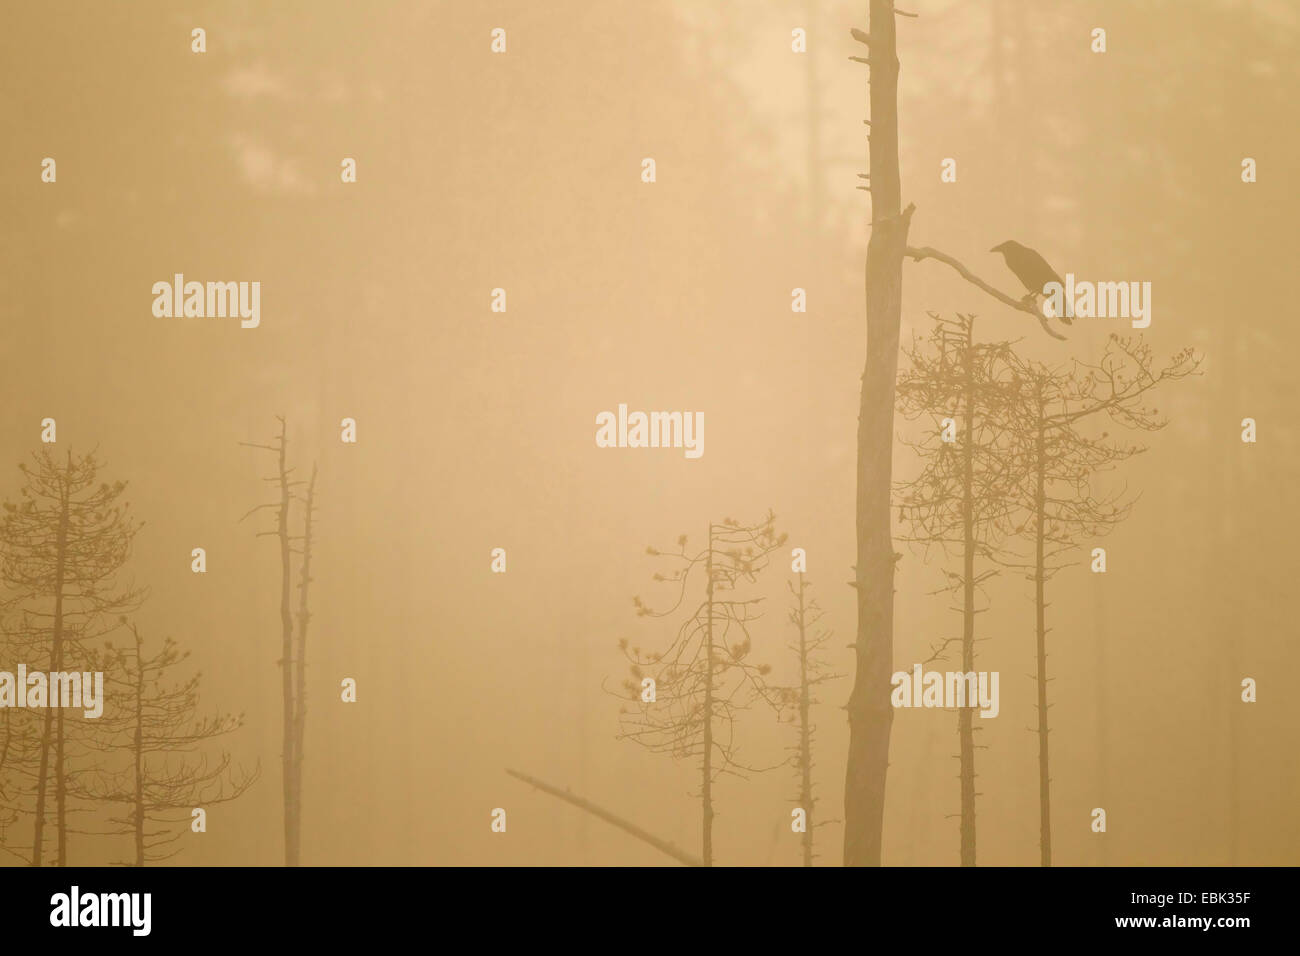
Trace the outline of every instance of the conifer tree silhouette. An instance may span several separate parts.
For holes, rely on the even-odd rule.
[[[769,555],[787,539],[774,530],[775,516],[770,512],[764,520],[746,526],[732,519],[709,524],[706,547],[689,551],[687,536],[678,537],[676,552],[647,548],[647,554],[670,561],[672,570],[653,579],[673,585],[677,593],[673,606],[658,612],[634,597],[638,616],[666,617],[689,605],[692,586],[703,591],[665,650],[653,654],[623,640],[618,644],[631,663],[631,677],[622,683],[631,705],[620,708],[620,739],[632,740],[655,753],[666,753],[681,759],[699,758],[703,866],[713,865],[714,784],[718,777],[772,769],[741,764],[735,733],[736,716],[759,700],[779,708],[779,691],[764,681],[771,665],[753,663],[751,625],[758,619],[761,597],[743,597],[738,590],[754,582],[769,565]],[[654,701],[643,698],[645,679],[654,680]]]
[[[123,806],[122,812],[109,818],[119,833],[130,834],[133,843],[132,866],[169,859],[181,850],[169,848],[190,828],[192,810],[234,800],[246,792],[260,776],[260,764],[251,771],[235,770],[226,751],[210,758],[205,744],[242,728],[244,715],[218,714],[208,717],[198,716],[200,673],[173,683],[170,672],[190,656],[169,637],[150,654],[137,625],[129,624],[131,639],[118,648],[109,641],[102,662],[115,713],[96,722],[97,749],[129,756],[126,766],[115,771],[99,771],[83,774],[78,787],[91,799]]]
[[[821,702],[815,695],[818,685],[841,676],[831,672],[821,654],[831,636],[830,632],[817,627],[825,612],[808,593],[811,584],[800,570],[796,584],[787,582],[794,600],[787,619],[796,629],[796,639],[788,646],[796,655],[799,665],[799,678],[796,686],[785,689],[784,701],[792,706],[798,733],[798,741],[790,762],[795,771],[799,789],[795,804],[806,812],[805,828],[801,838],[802,862],[806,868],[814,865],[814,828],[832,821],[820,821],[815,813],[816,799],[812,773],[814,764],[813,749],[816,732],[811,713],[813,705]]]
[[[949,582],[940,592],[961,595],[960,670],[967,675],[975,671],[977,592],[998,570],[985,568],[997,554],[1016,504],[1017,474],[1006,451],[1010,433],[1007,419],[1017,395],[1011,373],[1007,343],[977,344],[973,337],[974,315],[959,315],[956,322],[935,317],[936,325],[927,344],[915,344],[907,351],[911,367],[900,375],[898,394],[899,411],[906,419],[929,418],[936,426],[921,442],[910,443],[923,464],[920,475],[895,487],[903,540],[957,555],[961,571],[944,570]],[[960,859],[963,866],[976,866],[976,794],[974,701],[967,700],[958,709],[960,804]],[[948,638],[934,648],[929,660],[941,659],[956,638]],[[953,440],[944,441],[944,420],[948,418]]]
[[[1189,347],[1175,354],[1163,368],[1156,369],[1152,350],[1139,338],[1110,334],[1101,357],[1094,365],[1076,360],[1070,366],[1054,368],[1015,356],[1013,362],[1021,396],[1013,416],[1015,470],[1022,476],[1020,498],[1023,517],[1016,530],[1033,538],[1033,561],[1016,565],[1028,568],[1035,588],[1035,641],[1040,823],[1040,864],[1052,865],[1047,656],[1046,591],[1049,580],[1073,563],[1066,558],[1083,543],[1102,537],[1128,516],[1133,502],[1120,491],[1107,494],[1096,491],[1094,477],[1146,449],[1136,444],[1122,442],[1107,431],[1089,433],[1083,429],[1090,419],[1103,419],[1128,430],[1155,431],[1165,426],[1156,408],[1146,406],[1149,393],[1162,384],[1198,373],[1200,361]]]
[[[148,593],[117,581],[139,527],[123,497],[126,481],[108,483],[98,479],[102,464],[93,451],[79,458],[70,450],[61,459],[48,447],[33,455],[34,466],[18,465],[25,479],[18,502],[5,502],[0,539],[0,580],[10,593],[5,603],[11,622],[10,642],[32,669],[54,672],[84,671],[95,643],[118,627],[120,616],[135,609]],[[30,864],[39,866],[44,862],[49,798],[54,797],[55,865],[68,864],[69,806],[73,728],[83,723],[80,710],[62,706],[46,708],[40,720]]]

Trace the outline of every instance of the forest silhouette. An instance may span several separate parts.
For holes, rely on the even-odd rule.
[[[175,864],[590,865],[801,865],[809,851],[790,813],[808,802],[816,865],[863,864],[960,865],[965,825],[977,864],[1100,865],[1293,863],[1300,701],[1283,683],[1298,666],[1285,592],[1296,568],[1288,493],[1300,453],[1288,420],[1295,330],[1285,281],[1296,198],[1297,20],[1267,2],[904,2],[905,18],[869,1],[458,4],[309,2],[204,7],[209,53],[189,53],[190,15],[148,0],[129,21],[93,7],[57,18],[31,6],[12,11],[0,56],[16,122],[0,159],[0,198],[16,226],[1,231],[8,368],[0,428],[9,463],[60,470],[98,448],[106,481],[142,525],[95,621],[70,623],[58,651],[118,675],[114,722],[134,676],[165,661],[179,687],[202,672],[196,716],[226,730],[187,758],[221,775],[204,834],[169,810],[156,852]],[[662,653],[684,621],[634,613],[657,567],[644,551],[732,516],[750,522],[773,510],[787,539],[749,590],[764,603],[745,658],[772,668],[734,728],[745,766],[770,770],[715,780],[707,851],[701,753],[653,753],[618,738],[626,661],[617,642]],[[1102,410],[1056,433],[1055,512],[1034,508],[1035,444],[1006,445],[983,463],[1008,469],[965,591],[936,593],[967,573],[959,546],[925,548],[902,489],[924,477],[939,419],[963,415],[903,390],[936,323],[975,315],[973,348],[993,349],[1031,392],[993,410],[1026,435],[1127,341],[1126,366],[1197,365],[1186,381],[1161,381],[1131,430]],[[4,709],[0,841],[12,865],[136,863],[127,721],[105,723]],[[1048,320],[992,247],[1014,236],[1062,274],[1151,281],[1161,306],[1141,336],[1123,319]],[[1002,672],[1001,713],[959,732],[959,713],[890,707],[890,676],[943,651],[955,671],[969,646],[978,669]],[[286,573],[272,509],[239,519],[280,494],[270,453],[281,415],[296,481],[319,465],[320,514],[304,616],[298,553]],[[618,406],[703,410],[710,436],[702,458],[595,447],[593,416]],[[259,327],[150,315],[150,283],[178,272],[261,281]],[[826,675],[806,707],[816,733],[804,775],[800,746],[794,547],[805,550]],[[4,668],[51,666],[53,627],[22,609],[46,610],[17,572],[2,583]],[[889,43],[898,61],[892,137],[887,70],[865,64]],[[22,508],[23,473],[0,471],[0,498]],[[860,454],[873,536],[859,547]],[[1101,463],[1086,494],[1060,476]],[[880,345],[880,378],[862,395],[865,360]],[[58,157],[58,184],[41,184],[35,163]],[[490,53],[490,29],[508,29],[509,53]],[[38,444],[43,418],[58,419],[58,442]],[[357,183],[339,183],[341,158],[357,158]],[[289,534],[303,536],[304,502],[294,499]],[[1259,160],[1258,183],[1240,181],[1242,158]],[[1261,681],[1258,703],[1240,701],[1245,677]],[[1260,423],[1257,444],[1239,440],[1245,417]],[[508,312],[490,311],[492,289],[508,289]],[[358,442],[340,442],[341,419],[358,422]],[[1093,28],[1107,29],[1108,52],[1090,51]],[[640,182],[642,158],[657,160],[657,182]],[[508,571],[491,572],[492,548],[508,552]],[[492,809],[508,811],[507,833],[491,831]],[[793,288],[807,291],[807,313],[790,311]],[[889,256],[866,275],[869,243]],[[876,641],[889,603],[889,653]],[[867,307],[893,315],[880,333]]]

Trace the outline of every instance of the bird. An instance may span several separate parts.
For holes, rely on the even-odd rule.
[[[1037,251],[1013,240],[1007,240],[991,248],[990,252],[1001,252],[1007,266],[1030,292],[1026,299],[1032,299],[1041,294],[1045,294],[1044,287],[1048,282],[1056,281],[1064,289],[1064,281]],[[1072,324],[1072,321],[1066,314],[1058,317],[1064,324]]]

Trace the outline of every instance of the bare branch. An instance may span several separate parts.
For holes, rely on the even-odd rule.
[[[1066,340],[1066,336],[1057,332],[1049,326],[1047,319],[1034,303],[1033,296],[1018,300],[1000,291],[975,275],[958,260],[932,247],[916,247],[908,246],[905,251],[905,256],[919,262],[930,257],[947,264],[965,279],[986,293],[1012,308],[1033,315],[1039,322],[1045,332],[1056,339]]]
[[[679,849],[673,844],[655,836],[638,826],[614,814],[567,790],[561,790],[526,774],[506,768],[506,773],[543,791],[582,809],[639,839],[687,866],[703,866],[702,861]]]

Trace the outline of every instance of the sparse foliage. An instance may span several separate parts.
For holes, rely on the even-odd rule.
[[[210,754],[205,745],[244,726],[244,715],[218,714],[204,718],[198,715],[200,674],[172,683],[169,672],[190,657],[169,637],[150,655],[137,625],[130,624],[131,640],[119,648],[109,642],[102,663],[114,708],[112,716],[97,720],[97,748],[130,757],[127,767],[82,775],[78,787],[90,798],[123,807],[110,821],[119,832],[131,835],[133,842],[132,865],[141,866],[173,857],[181,848],[171,846],[190,829],[192,810],[230,801],[242,795],[260,776],[260,766],[246,772],[233,766],[228,752]]]
[[[1037,723],[1036,733],[1039,749],[1040,865],[1052,865],[1046,634],[1046,584],[1062,569],[1071,565],[1069,558],[1082,544],[1102,537],[1128,516],[1133,503],[1122,488],[1107,493],[1095,487],[1094,477],[1146,449],[1102,430],[1089,432],[1083,427],[1092,419],[1104,419],[1127,430],[1156,431],[1165,424],[1157,409],[1147,404],[1148,395],[1156,386],[1198,373],[1200,361],[1189,347],[1177,353],[1157,371],[1152,351],[1140,338],[1111,335],[1095,365],[1076,360],[1068,367],[1053,368],[1016,357],[1014,369],[1020,396],[1013,415],[1015,471],[1022,476],[1017,531],[1034,541],[1033,559],[1016,564],[1027,569],[1035,586]]]
[[[812,586],[803,572],[798,572],[797,584],[787,581],[793,600],[787,619],[796,630],[796,639],[787,647],[795,653],[799,664],[799,683],[795,686],[783,689],[783,701],[793,707],[798,734],[798,743],[792,747],[791,765],[795,771],[799,789],[795,804],[806,811],[805,829],[801,841],[803,866],[813,866],[815,828],[832,821],[821,821],[814,810],[819,798],[815,796],[812,772],[814,764],[813,754],[816,730],[811,714],[812,706],[821,702],[815,695],[817,686],[841,676],[832,672],[824,657],[824,649],[832,634],[818,625],[824,613],[818,602],[807,593]]]
[[[746,525],[731,519],[709,526],[706,547],[692,551],[685,535],[678,537],[676,551],[647,550],[670,565],[670,571],[653,576],[677,592],[672,605],[658,612],[634,597],[638,616],[668,617],[691,607],[668,647],[660,652],[645,651],[622,640],[619,646],[630,662],[631,677],[622,684],[630,703],[620,710],[620,738],[632,740],[655,753],[666,753],[680,759],[700,758],[703,863],[712,866],[713,785],[719,776],[767,769],[742,764],[735,735],[736,716],[759,700],[779,707],[778,692],[765,681],[771,665],[753,661],[751,625],[758,619],[761,597],[747,596],[746,587],[755,583],[785,539],[774,530],[775,517],[770,512],[762,522]],[[648,676],[655,681],[655,701],[642,701],[642,680]],[[693,607],[691,594],[704,592]]]
[[[936,324],[928,343],[915,343],[907,353],[911,365],[900,377],[897,396],[900,413],[907,419],[928,418],[935,426],[920,442],[910,443],[923,464],[919,476],[896,486],[895,495],[904,531],[900,539],[955,555],[960,560],[960,571],[944,570],[948,583],[937,592],[961,595],[960,661],[963,674],[975,671],[977,592],[998,570],[984,567],[997,553],[1016,504],[1014,460],[1005,453],[1010,434],[1007,419],[1018,396],[1011,368],[1009,345],[976,343],[973,334],[974,315],[960,315],[955,322],[934,317]],[[960,856],[963,867],[976,865],[975,727],[972,706],[958,708],[960,804]],[[932,649],[930,660],[942,659],[954,638],[945,639]],[[944,441],[944,418],[957,430],[952,441]]]

